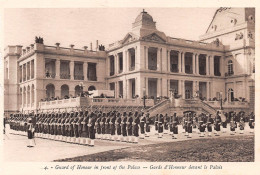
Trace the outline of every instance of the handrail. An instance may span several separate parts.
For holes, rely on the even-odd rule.
[[[216,112],[215,108],[214,108],[210,105],[202,101],[201,100],[201,104],[208,107],[209,109],[215,112]]]
[[[152,109],[155,109],[160,106],[161,106],[165,103],[169,101],[169,99],[166,99],[162,101],[153,106],[148,109],[147,108],[147,112],[150,112],[154,110]]]

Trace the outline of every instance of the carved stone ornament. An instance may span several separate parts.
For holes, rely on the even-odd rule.
[[[158,35],[154,34],[147,36],[143,38],[144,40],[149,41],[161,42],[165,42],[165,41],[161,39]]]

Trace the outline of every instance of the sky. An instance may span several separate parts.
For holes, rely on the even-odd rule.
[[[70,44],[74,44],[76,49],[82,49],[83,46],[89,46],[92,41],[94,49],[95,47],[96,40],[99,40],[99,44],[107,45],[116,41],[123,39],[126,34],[131,31],[132,24],[137,16],[144,9],[140,8],[72,8],[68,9],[54,8],[48,8],[32,9],[34,8],[16,9],[5,9],[4,14],[4,46],[11,45],[23,45],[25,48],[34,42],[35,36],[39,36],[43,37],[45,45],[55,45],[58,41],[61,47],[69,47]],[[217,8],[144,8],[153,18],[156,23],[157,29],[163,32],[168,36],[177,38],[181,38],[193,40],[198,40],[200,35],[203,35],[206,31],[210,23]]]

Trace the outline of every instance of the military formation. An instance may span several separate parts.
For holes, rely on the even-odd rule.
[[[29,140],[30,140],[29,145],[30,148],[33,144],[32,140],[34,137],[84,145],[87,145],[93,147],[95,139],[108,140],[112,141],[133,143],[137,144],[140,139],[144,139],[151,136],[151,134],[155,135],[159,138],[163,138],[165,134],[171,135],[171,139],[177,139],[181,133],[188,138],[192,138],[192,133],[198,133],[200,137],[211,136],[214,131],[215,136],[219,136],[221,131],[224,132],[228,132],[227,123],[230,122],[230,134],[233,135],[237,132],[243,134],[245,126],[245,113],[232,113],[231,116],[227,117],[228,115],[219,111],[214,116],[202,113],[198,115],[193,112],[187,112],[182,115],[184,116],[177,116],[175,112],[173,115],[164,114],[157,114],[156,116],[152,116],[148,113],[138,111],[132,112],[120,112],[115,110],[108,112],[103,112],[99,110],[81,110],[69,112],[43,112],[35,114],[31,113],[27,114],[18,113],[9,115],[8,123],[13,134],[27,135]],[[255,118],[254,114],[252,112],[248,117],[248,123],[250,128],[250,132],[254,132]]]

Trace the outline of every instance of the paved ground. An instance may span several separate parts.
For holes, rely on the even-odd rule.
[[[87,155],[114,150],[119,150],[124,148],[131,147],[134,149],[141,145],[148,145],[164,143],[169,142],[176,142],[188,140],[199,139],[208,139],[209,137],[200,138],[198,133],[193,133],[193,137],[188,139],[181,131],[181,127],[179,127],[179,132],[178,139],[173,140],[169,134],[165,134],[163,138],[159,138],[152,132],[150,137],[143,140],[139,140],[139,144],[134,144],[122,142],[107,141],[99,140],[95,140],[95,147],[91,147],[74,144],[72,144],[56,141],[44,139],[36,138],[36,147],[30,148],[27,147],[28,139],[24,136],[10,134],[7,128],[7,136],[5,136],[4,145],[4,160],[7,161],[17,162],[24,161],[46,161],[46,162],[63,159],[77,157]],[[228,133],[221,133],[220,138],[230,136],[229,130]],[[246,127],[244,135],[250,135],[248,125]],[[215,138],[214,133],[212,138]],[[238,132],[236,135],[240,135]]]

